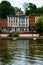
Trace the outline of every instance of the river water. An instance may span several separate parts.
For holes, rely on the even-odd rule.
[[[43,40],[14,40],[16,41],[10,40],[0,40],[0,65],[43,65]]]

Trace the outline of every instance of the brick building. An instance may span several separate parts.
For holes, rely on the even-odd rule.
[[[0,27],[7,27],[8,25],[8,20],[6,19],[0,19]]]
[[[14,16],[11,15],[7,16],[7,19],[0,19],[0,26],[2,29],[2,31],[9,31],[16,32],[14,31],[19,32],[28,32],[28,31],[32,29],[30,28],[35,26],[34,25],[37,19],[37,17],[33,16],[28,16],[22,15],[18,15]]]

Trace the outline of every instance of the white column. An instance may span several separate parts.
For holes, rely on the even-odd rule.
[[[18,23],[17,27],[19,27],[19,21],[20,21],[18,16]],[[19,31],[21,29],[18,28],[17,30]]]
[[[12,20],[10,16],[10,28],[11,26],[11,20]]]
[[[29,31],[29,17],[27,17],[27,27],[28,27],[27,31]]]
[[[9,27],[9,17],[7,15],[7,17],[8,23],[7,21]]]
[[[15,28],[16,26],[16,16],[15,18]]]
[[[12,22],[13,26],[11,27],[14,27],[14,18],[13,16]]]
[[[18,16],[18,28],[19,26],[19,21],[20,21]]]
[[[35,16],[35,24],[37,22],[39,17]]]
[[[13,27],[15,27],[15,24],[14,26],[15,22],[15,17],[13,17]],[[12,29],[15,31],[15,28]]]
[[[29,27],[29,16],[27,19],[27,27]]]
[[[26,17],[25,19],[25,28],[26,26]]]

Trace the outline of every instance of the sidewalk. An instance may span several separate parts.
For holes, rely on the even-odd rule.
[[[20,37],[39,37],[39,34],[19,34]],[[1,37],[6,37],[10,34],[0,34]]]

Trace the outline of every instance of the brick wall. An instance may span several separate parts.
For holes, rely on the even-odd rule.
[[[29,26],[34,26],[35,22],[35,16],[29,16]]]
[[[6,19],[0,19],[0,26],[5,27],[9,26],[8,25],[8,20]],[[35,16],[29,16],[29,26],[34,26],[35,22]]]
[[[0,19],[0,26],[5,27],[9,26],[8,25],[7,19]]]

